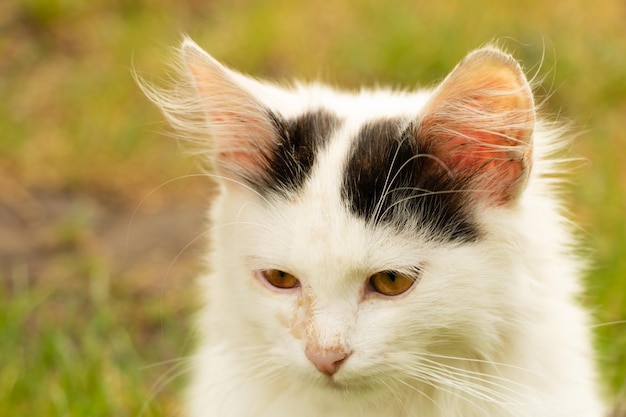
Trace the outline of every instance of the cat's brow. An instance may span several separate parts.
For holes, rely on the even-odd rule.
[[[278,134],[278,138],[274,146],[266,157],[268,161],[265,176],[260,181],[257,188],[260,192],[270,192],[287,195],[298,191],[310,175],[318,154],[328,143],[332,134],[340,124],[340,119],[328,110],[318,109],[301,114],[297,118],[284,119],[271,113],[271,118]]]
[[[427,143],[421,143],[410,123],[408,127],[406,120],[396,119],[383,119],[364,124],[357,135],[354,147],[349,156],[342,186],[342,196],[353,213],[371,223],[378,224],[405,225],[409,224],[435,232],[440,238],[458,241],[474,241],[479,235],[479,231],[472,221],[465,184],[448,172],[435,155],[430,155]]]

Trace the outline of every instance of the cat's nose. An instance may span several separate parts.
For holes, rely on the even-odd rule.
[[[305,354],[310,361],[314,364],[319,371],[329,376],[334,375],[338,370],[340,366],[351,353],[342,348],[327,349],[321,350],[307,346],[305,350]]]

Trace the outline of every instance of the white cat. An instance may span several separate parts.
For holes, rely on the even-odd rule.
[[[537,119],[531,88],[517,62],[493,46],[470,53],[438,87],[410,93],[384,90],[344,93],[316,84],[285,88],[249,78],[224,67],[187,38],[181,47],[183,81],[170,91],[143,86],[183,137],[199,142],[207,154],[221,188],[212,210],[210,272],[202,281],[205,306],[199,322],[200,344],[192,366],[193,378],[188,394],[189,417],[600,417],[604,411],[597,392],[587,315],[576,303],[580,263],[569,253],[572,241],[555,199],[555,163],[548,158],[558,143],[558,133]]]

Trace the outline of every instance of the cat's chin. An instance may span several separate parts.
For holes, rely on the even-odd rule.
[[[321,374],[318,377],[314,378],[314,384],[318,387],[325,391],[335,392],[340,395],[343,394],[348,394],[352,395],[357,394],[368,394],[366,393],[377,391],[376,384],[367,377],[361,377],[349,376],[343,375],[341,372],[332,376],[328,376]]]
[[[354,384],[347,383],[344,381],[339,381],[333,377],[323,377],[321,384],[324,388],[339,392],[352,392],[355,388]]]

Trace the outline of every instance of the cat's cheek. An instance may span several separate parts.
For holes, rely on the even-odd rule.
[[[298,317],[298,310],[297,306],[300,302],[301,297],[290,297],[290,299],[274,300],[277,302],[272,306],[274,311],[273,315],[286,334],[290,334],[294,339],[301,340],[304,335],[303,328]]]
[[[283,327],[286,332],[290,334],[296,339],[302,339],[302,333],[297,326],[294,326],[293,314],[287,309],[281,309],[276,312],[274,316],[279,324]]]
[[[260,276],[257,272],[252,272],[252,285],[264,300],[264,303],[275,319],[278,324],[282,327],[287,335],[291,335],[298,344],[302,343],[306,336],[307,328],[311,325],[310,320],[310,309],[313,301],[310,295],[306,295],[301,286],[288,289],[281,289],[273,286]]]
[[[310,321],[311,315],[311,307],[313,300],[311,296],[305,292],[301,292],[291,305],[289,312],[285,315],[284,323],[287,330],[297,341],[301,341],[306,338],[307,328],[311,325]]]

